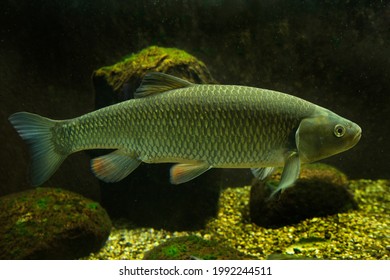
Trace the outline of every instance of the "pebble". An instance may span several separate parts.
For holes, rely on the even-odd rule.
[[[228,188],[223,191],[220,198],[220,207],[218,215],[207,223],[204,229],[198,231],[174,232],[149,228],[135,228],[123,221],[115,221],[110,237],[103,248],[97,253],[90,255],[87,259],[142,259],[145,252],[173,237],[187,236],[194,234],[205,239],[219,241],[222,245],[229,246],[259,259],[266,259],[269,254],[278,253],[299,254],[300,257],[306,257],[324,259],[375,259],[390,260],[390,246],[387,240],[390,235],[389,220],[390,183],[386,180],[357,180],[351,182],[349,188],[354,194],[360,209],[323,217],[307,219],[297,224],[274,229],[268,229],[257,226],[249,221],[249,202],[250,187],[234,188]]]

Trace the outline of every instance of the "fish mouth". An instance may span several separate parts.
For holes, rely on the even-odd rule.
[[[359,130],[355,135],[353,139],[353,140],[356,144],[360,139],[362,134],[362,130],[360,128]]]

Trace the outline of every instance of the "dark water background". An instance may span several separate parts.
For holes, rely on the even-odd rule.
[[[123,1],[116,0],[106,1],[47,0],[25,1],[3,0],[0,4],[0,159],[0,195],[30,187],[27,173],[29,158],[26,146],[7,121],[9,115],[18,111],[28,111],[58,119],[75,117],[94,109],[94,93],[90,77],[93,70],[106,65],[114,64],[124,56],[152,45],[180,48],[199,58],[206,63],[215,79],[224,84],[241,84],[277,90],[298,96],[325,107],[361,125],[364,136],[354,149],[325,161],[341,169],[351,178],[389,178],[390,144],[390,1],[286,1],[278,0],[248,1],[239,0],[189,1],[147,1],[143,0]],[[94,198],[99,198],[97,181],[89,171],[89,157],[81,152],[70,157],[46,185],[67,188]]]

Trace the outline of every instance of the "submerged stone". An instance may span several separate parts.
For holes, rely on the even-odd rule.
[[[276,253],[268,255],[266,259],[269,260],[317,260],[317,258],[312,258],[303,256],[299,256],[290,254],[281,254]]]
[[[111,222],[106,212],[98,203],[71,192],[60,189],[46,188],[35,189],[0,197],[0,259],[77,259],[99,250],[104,244],[109,235],[111,228]]]
[[[187,80],[196,83],[216,83],[206,66],[202,61],[182,50],[174,48],[164,48],[156,46],[151,46],[142,50],[138,53],[129,55],[119,62],[113,65],[103,67],[95,71],[92,76],[96,98],[95,105],[96,109],[110,105],[133,98],[133,94],[140,84],[145,74],[149,72],[161,72],[170,74]]]
[[[308,218],[326,216],[358,208],[357,204],[348,188],[348,180],[345,174],[333,167],[323,164],[310,164],[302,166],[300,177],[299,177],[294,186],[287,189],[281,194],[269,199],[271,193],[274,187],[278,185],[280,178],[280,172],[278,172],[270,178],[263,182],[257,182],[251,187],[250,202],[250,215],[252,222],[260,226],[267,227],[279,227],[296,223]]]
[[[144,257],[144,260],[244,260],[257,259],[248,255],[247,255],[232,248],[220,245],[218,242],[203,239],[195,235],[173,238],[147,252]]]

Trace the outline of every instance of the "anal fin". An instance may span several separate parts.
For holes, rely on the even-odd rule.
[[[208,163],[202,162],[201,163],[189,164],[177,164],[171,167],[170,174],[170,180],[172,184],[179,184],[187,182],[199,176],[211,168],[212,168]]]
[[[135,158],[133,154],[129,154],[122,150],[117,150],[113,152],[106,155],[95,158],[91,160],[91,168],[96,177],[105,182],[116,182],[121,180],[127,176],[139,166],[141,162],[139,159]]]

